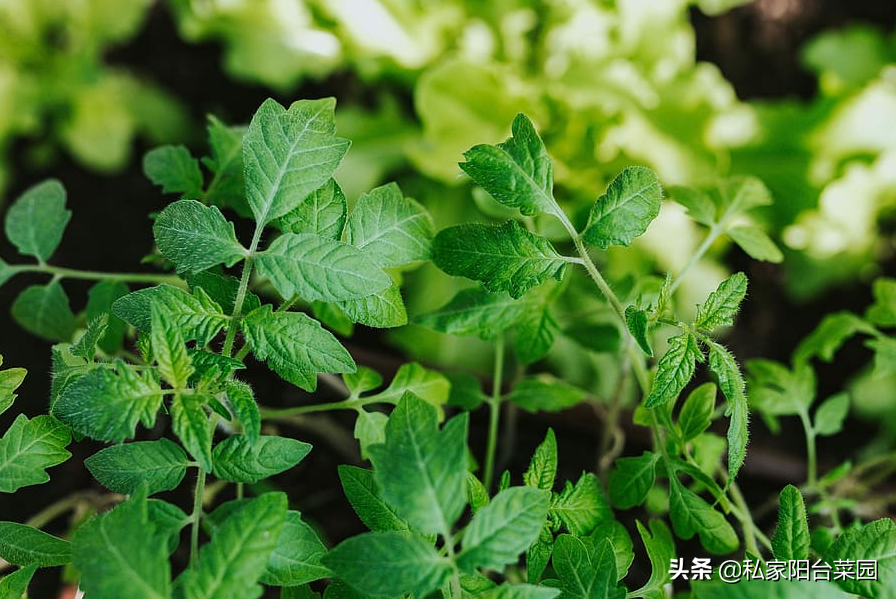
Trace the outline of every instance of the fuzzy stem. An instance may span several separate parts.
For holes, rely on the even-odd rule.
[[[495,344],[495,353],[494,368],[491,397],[489,401],[489,426],[483,484],[486,490],[490,490],[494,472],[495,457],[499,427],[501,404],[501,394],[504,360],[504,336],[499,336]]]
[[[198,556],[198,545],[200,525],[201,520],[206,478],[206,471],[201,467],[199,467],[194,494],[193,510],[190,516],[191,528],[190,563],[192,566]]]
[[[314,404],[281,409],[261,409],[261,415],[264,420],[276,420],[292,416],[311,413],[335,410],[348,409],[356,409],[360,404],[355,400],[346,400],[342,401]]]
[[[148,273],[128,273],[106,272],[59,267],[46,264],[37,264],[35,265],[18,265],[13,267],[14,273],[39,273],[53,275],[55,279],[106,280],[139,283],[163,283],[181,287],[185,286],[184,280],[175,275]]]
[[[234,307],[230,322],[223,347],[222,354],[227,357],[231,357],[236,333],[241,315],[248,288],[252,270],[252,263],[259,245],[264,226],[260,221],[256,227],[244,264],[242,273],[234,303]]]

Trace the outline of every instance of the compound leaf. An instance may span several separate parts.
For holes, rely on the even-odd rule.
[[[247,315],[241,322],[242,329],[253,352],[258,358],[266,361],[271,368],[289,382],[312,392],[316,387],[318,373],[324,372],[339,373],[356,371],[355,363],[345,348],[316,321],[304,314],[295,312],[273,312],[270,305],[265,305]]]
[[[437,552],[431,543],[412,533],[395,531],[365,533],[348,539],[335,547],[322,560],[323,564],[332,570],[337,577],[368,596],[393,597],[410,594],[416,597],[424,597],[430,592],[440,587],[451,573],[451,563]]]
[[[548,240],[524,229],[515,221],[508,221],[501,225],[495,226],[475,223],[463,224],[440,231],[433,240],[433,254],[436,265],[448,274],[465,277],[482,282],[486,289],[493,292],[507,291],[513,298],[519,298],[529,290],[551,277],[561,280],[566,262],[554,249]]]
[[[181,200],[168,205],[157,217],[153,226],[154,238],[161,254],[175,265],[177,272],[197,273],[222,263],[229,267],[246,257],[247,251],[237,240],[233,224],[226,219],[216,206],[207,206],[196,200]]]
[[[372,531],[405,531],[409,530],[407,523],[398,516],[393,509],[383,501],[379,494],[373,473],[367,470],[353,466],[341,465],[337,468],[339,476],[345,495],[354,510],[364,524]]]
[[[601,522],[612,518],[612,514],[599,482],[594,474],[583,472],[575,485],[567,481],[566,486],[560,494],[555,494],[550,504],[550,514],[553,520],[559,522],[571,533],[577,536],[583,536],[589,534]]]
[[[381,267],[388,268],[403,266],[414,261],[430,258],[430,247],[433,234],[433,223],[428,213],[418,202],[404,196],[396,184],[391,183],[377,188],[366,194],[362,194],[346,225],[345,234],[347,242],[369,254]]]
[[[152,426],[162,402],[162,389],[149,372],[140,373],[123,365],[115,370],[108,368],[97,368],[76,379],[65,387],[53,407],[53,414],[63,422],[79,433],[101,441],[118,442],[134,437],[137,423],[141,422],[146,426]]]
[[[644,403],[646,408],[653,408],[667,403],[676,399],[683,389],[692,378],[697,360],[702,359],[702,355],[698,347],[696,338],[690,333],[683,333],[670,338],[669,347],[665,354],[661,357],[657,365],[657,371],[649,394]]]
[[[477,145],[464,152],[465,162],[458,164],[463,171],[500,203],[513,208],[518,208],[522,214],[529,216],[544,213],[559,215],[561,211],[553,197],[553,163],[531,121],[524,114],[517,114],[512,123],[512,137],[497,145]]]
[[[75,328],[75,317],[69,305],[68,299],[61,285],[57,280],[45,285],[31,285],[21,292],[12,305],[11,312],[15,320],[31,333],[52,341],[68,341],[72,338]]]
[[[277,586],[288,587],[301,585],[330,576],[330,571],[319,563],[327,550],[312,528],[302,520],[299,512],[289,510],[276,544],[267,564],[265,572],[260,579],[264,584]]]
[[[176,193],[191,197],[197,197],[201,195],[203,183],[203,178],[198,161],[192,156],[187,148],[181,145],[167,145],[152,149],[144,155],[142,163],[143,172],[155,185],[162,186],[162,193]]]
[[[122,589],[127,589],[128,596],[137,599],[171,599],[170,566],[167,553],[167,540],[162,531],[149,521],[146,494],[139,493],[110,511],[95,517],[77,529],[71,542],[75,568],[81,572],[80,587],[86,595],[98,599],[116,599],[121,597]]]
[[[500,492],[484,507],[479,510],[465,530],[463,542],[463,549],[457,558],[460,567],[470,571],[477,567],[501,571],[507,564],[516,563],[520,555],[537,539],[546,520],[551,496],[549,491],[528,487],[512,487]]]
[[[747,288],[747,279],[743,272],[733,274],[721,283],[709,296],[706,301],[699,307],[695,322],[695,326],[711,331],[719,327],[731,326],[745,296]]]
[[[299,205],[279,219],[276,224],[282,231],[298,234],[311,234],[333,240],[341,240],[346,219],[346,199],[342,190],[334,179],[330,179],[327,183],[304,198]]]
[[[69,541],[53,536],[33,527],[13,522],[0,522],[0,557],[12,564],[20,566],[34,565],[38,567],[48,567],[64,565],[71,561],[71,547]]]
[[[772,546],[774,557],[778,560],[804,560],[809,558],[810,536],[804,500],[799,490],[795,486],[787,484],[781,492],[779,498],[778,523],[772,539]]]
[[[56,250],[61,240],[66,227],[71,217],[71,212],[65,208],[66,194],[64,187],[58,180],[50,179],[34,186],[25,191],[10,207],[6,215],[5,226],[6,235],[10,242],[15,245],[21,254],[35,257],[42,262],[48,259]]]
[[[243,139],[243,158],[245,166],[246,198],[258,225],[263,225],[292,211],[306,197],[329,181],[348,149],[350,141],[335,136],[334,98],[316,100],[305,100],[294,103],[288,111],[274,100],[268,98],[256,112]]]
[[[297,295],[307,300],[335,302],[361,298],[389,287],[392,283],[391,278],[379,268],[371,256],[348,244],[315,235],[286,233],[277,238],[266,250],[257,256],[258,273],[268,278],[280,294],[287,299]]]
[[[599,198],[592,207],[583,237],[586,243],[605,249],[612,245],[628,246],[637,237],[644,233],[649,225],[658,215],[664,193],[654,172],[645,167],[628,167],[613,179],[604,195]]]
[[[213,450],[214,473],[216,477],[233,482],[253,483],[288,470],[300,462],[311,451],[311,445],[294,439],[275,436],[260,436],[253,445],[245,435],[233,435],[220,442]]]
[[[175,581],[176,597],[184,599],[245,599],[259,597],[263,589],[256,583],[264,574],[276,546],[287,517],[287,499],[284,493],[268,493],[241,503],[215,528],[211,542],[203,547],[196,562]]]
[[[143,484],[147,495],[177,488],[185,475],[189,461],[183,450],[175,443],[167,439],[163,438],[155,441],[142,441],[123,444],[108,447],[87,458],[84,463],[94,478],[107,488],[115,492],[132,495]]]
[[[406,393],[390,416],[386,426],[384,444],[371,446],[369,450],[375,469],[375,479],[382,498],[416,531],[426,534],[441,534],[447,532],[463,510],[466,502],[466,438],[468,415],[463,413],[449,421],[440,432],[438,428],[438,413],[435,407],[411,393]]]

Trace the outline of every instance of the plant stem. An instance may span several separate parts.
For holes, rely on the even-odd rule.
[[[151,273],[121,273],[74,269],[43,264],[35,265],[21,265],[13,267],[16,273],[35,273],[50,274],[59,279],[106,280],[139,283],[165,283],[180,287],[185,287],[184,281],[175,275]]]
[[[270,420],[275,420],[297,415],[334,410],[347,409],[356,409],[360,404],[355,400],[345,400],[341,401],[307,405],[281,409],[261,409],[261,415],[263,419]]]
[[[499,336],[496,341],[495,346],[494,372],[492,382],[492,393],[489,402],[489,426],[483,484],[486,490],[490,492],[494,471],[494,467],[502,398],[501,394],[504,360],[504,336]]]
[[[746,550],[758,557],[762,556],[757,544],[757,534],[763,534],[757,528],[752,518],[750,510],[743,495],[736,482],[731,481],[728,487],[732,498],[738,510],[731,510],[741,523],[743,530]],[[771,547],[770,541],[768,542],[769,550]]]
[[[40,529],[61,515],[65,513],[76,509],[83,504],[91,504],[98,508],[109,503],[116,503],[124,500],[125,496],[117,493],[110,493],[100,494],[93,491],[85,491],[72,494],[48,506],[23,523],[27,526]]]
[[[264,226],[260,221],[256,226],[247,256],[244,262],[243,270],[235,299],[233,311],[223,347],[222,352],[224,356],[231,357],[237,328],[239,319],[242,314],[242,309],[248,289],[252,268],[252,264],[254,257],[259,245]]]
[[[816,441],[816,433],[810,421],[810,418],[807,410],[804,409],[799,411],[799,417],[802,423],[805,433],[807,454],[807,487],[810,489],[815,489],[817,482],[817,464]]]
[[[199,467],[196,484],[194,492],[194,499],[193,510],[190,517],[191,525],[190,565],[193,565],[198,555],[198,544],[200,524],[202,514],[204,491],[205,491],[206,473],[203,468]]]
[[[723,223],[721,222],[711,226],[705,238],[686,264],[671,283],[669,290],[670,296],[677,289],[690,269],[694,267],[705,254],[718,237],[720,236],[724,229]]]

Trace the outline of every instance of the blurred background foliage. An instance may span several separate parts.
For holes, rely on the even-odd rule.
[[[533,118],[554,159],[558,194],[571,212],[583,214],[613,175],[631,163],[651,166],[666,185],[709,189],[733,175],[756,175],[770,190],[775,203],[739,217],[766,230],[787,255],[781,281],[793,298],[808,299],[855,277],[870,282],[892,257],[896,171],[896,35],[870,25],[848,25],[817,35],[800,49],[801,64],[815,80],[809,97],[743,99],[714,63],[698,60],[695,26],[731,11],[753,11],[757,35],[773,35],[794,13],[822,5],[779,0],[581,0],[345,0],[3,0],[0,7],[0,187],[19,189],[36,173],[50,172],[54,161],[65,154],[85,168],[108,174],[135,162],[142,151],[159,143],[184,143],[198,153],[203,140],[201,115],[212,111],[238,125],[267,94],[284,100],[336,94],[340,132],[355,142],[337,177],[351,203],[361,192],[393,178],[431,210],[440,228],[462,220],[507,219],[459,174],[460,153],[474,144],[503,141],[517,111]],[[607,253],[605,269],[623,291],[632,273],[680,271],[705,235],[678,204],[669,201],[635,252]],[[194,93],[165,82],[182,61],[145,42],[140,47],[170,60],[150,70],[127,49],[153,18],[171,25],[189,53],[214,45],[232,89],[214,78],[217,100],[197,102]],[[587,313],[594,336],[567,334],[555,348],[557,367],[578,372],[572,379],[589,385],[600,379],[600,352],[581,359],[576,348],[613,349],[613,339],[601,338],[603,303],[575,292],[575,279],[560,328],[583,325],[578,315]],[[470,342],[411,327],[391,336],[411,356],[451,365],[484,366],[488,363]],[[454,293],[457,284],[431,266],[404,274],[411,315],[433,309]],[[722,258],[732,242],[718,239],[678,295],[681,305],[693,305],[729,273]],[[527,224],[552,236],[550,221]],[[208,74],[192,73],[201,86]],[[629,289],[632,298],[651,289]]]

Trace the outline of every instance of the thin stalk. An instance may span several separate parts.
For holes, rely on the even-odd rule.
[[[244,262],[243,270],[235,299],[233,311],[222,351],[223,355],[227,357],[231,357],[237,328],[239,319],[242,314],[242,310],[248,288],[252,270],[252,263],[260,242],[261,237],[264,227],[260,221],[256,226],[247,256]]]
[[[106,272],[59,267],[46,264],[22,265],[13,267],[16,273],[39,273],[52,275],[57,279],[106,280],[139,283],[165,283],[181,287],[185,286],[184,281],[175,275],[148,273],[134,273]]]
[[[686,264],[674,279],[670,285],[669,294],[671,295],[679,286],[690,269],[694,267],[700,260],[719,236],[724,229],[721,222],[711,226],[703,241],[695,252]]]
[[[495,344],[495,355],[492,393],[489,402],[489,426],[484,475],[483,483],[486,490],[490,490],[493,476],[500,416],[501,402],[502,398],[501,394],[504,360],[504,336],[499,336]]]
[[[817,464],[816,441],[816,433],[810,421],[809,413],[805,410],[799,411],[799,417],[801,421],[805,432],[807,456],[807,487],[814,490],[817,485]]]
[[[190,516],[191,528],[190,563],[192,566],[198,556],[198,548],[199,534],[206,480],[206,473],[204,469],[199,466],[194,495],[193,509]]]
[[[357,401],[353,400],[344,400],[341,401],[307,405],[281,409],[261,409],[261,418],[267,420],[275,420],[282,419],[297,415],[335,410],[348,409],[356,409],[359,405]]]
[[[99,494],[93,491],[86,491],[73,494],[58,501],[48,506],[33,516],[23,524],[38,529],[42,528],[63,514],[67,512],[75,510],[83,504],[91,504],[98,507],[111,503],[116,503],[124,500],[125,496],[117,493]]]
[[[444,539],[444,547],[453,570],[451,584],[452,589],[451,594],[451,599],[462,599],[463,593],[461,585],[459,571],[456,562],[456,555],[454,547],[454,540],[450,532],[450,525],[443,521],[443,530],[442,535]]]
[[[772,548],[771,543],[767,536],[758,529],[753,521],[749,507],[737,483],[732,481],[728,487],[736,508],[731,510],[734,515],[741,523],[744,534],[746,550],[758,557],[762,557],[757,543],[758,538],[771,552]]]

